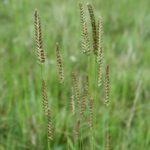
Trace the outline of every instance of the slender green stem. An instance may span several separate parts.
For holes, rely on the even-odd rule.
[[[94,150],[94,142],[93,129],[91,129],[90,134],[90,150]]]
[[[51,147],[49,139],[47,137],[48,143],[48,150],[51,150]]]

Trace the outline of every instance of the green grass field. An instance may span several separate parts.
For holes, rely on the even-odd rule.
[[[47,83],[49,101],[53,116],[54,131],[54,138],[51,144],[52,150],[67,150],[68,145],[72,131],[73,123],[70,119],[69,106],[71,85],[70,84],[70,75],[73,68],[77,68],[80,73],[84,75],[84,69],[86,64],[85,57],[82,53],[80,43],[81,39],[80,34],[80,26],[79,1],[71,0],[54,0],[56,1],[48,0],[1,0],[0,3],[0,150],[48,150],[47,141],[47,127],[43,114],[41,96],[41,81],[40,70],[35,53],[36,49],[34,35],[34,9],[38,9],[41,17],[43,36],[43,43],[47,58],[45,76]],[[150,87],[150,33],[150,0],[92,0],[84,1],[84,3],[90,2],[94,7],[96,17],[103,16],[104,20],[104,50],[105,64],[109,64],[110,68],[110,121],[111,144],[112,150],[150,150]],[[102,97],[99,100],[99,108],[97,114],[99,121],[95,124],[96,128],[95,133],[96,137],[94,150],[104,150],[104,124],[106,115]],[[55,58],[55,44],[58,40],[60,44],[65,72],[65,84],[61,86],[58,82]],[[129,130],[127,125],[133,113],[133,116]],[[86,137],[82,144],[86,144]],[[92,150],[85,146],[87,150]],[[94,79],[94,76],[89,77]]]

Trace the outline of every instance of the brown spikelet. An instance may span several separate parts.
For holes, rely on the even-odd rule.
[[[36,9],[34,13],[34,17],[35,31],[35,37],[37,49],[37,56],[39,63],[43,64],[45,61],[45,54],[43,49],[42,40],[42,35],[41,24],[39,15],[37,10]]]
[[[74,72],[73,71],[71,76],[73,85],[73,86],[75,97],[77,101],[77,110],[78,114],[82,115],[80,114],[82,114],[81,111],[81,107],[80,96],[78,83],[77,74]]]
[[[105,136],[105,150],[110,150],[111,148],[111,137],[109,131],[106,131]]]
[[[98,55],[97,54],[98,47],[97,44],[97,32],[96,21],[93,8],[91,4],[87,4],[88,9],[90,17],[92,27],[93,41],[93,50],[94,54]]]
[[[72,86],[71,95],[70,108],[71,111],[74,116],[75,113],[75,108],[74,95],[74,91]]]
[[[101,52],[103,52],[103,36],[104,32],[103,25],[103,19],[100,15],[98,22],[98,23],[97,34],[98,32],[97,38],[98,46],[97,44],[98,48],[98,54],[100,55]],[[99,57],[97,57],[97,61],[99,61]]]
[[[102,72],[103,58],[103,24],[102,17],[100,17],[98,23],[98,52],[97,57],[98,71],[98,86],[101,86],[102,84]]]
[[[109,106],[110,101],[109,100],[110,84],[109,75],[109,67],[107,64],[106,71],[105,84],[105,102],[104,102],[106,107]]]
[[[64,81],[64,70],[63,66],[62,59],[60,52],[59,44],[57,42],[56,44],[55,52],[56,54],[56,59],[58,71],[59,82],[62,84]]]
[[[90,129],[93,129],[93,98],[91,96],[89,99],[89,114],[90,112],[89,116],[90,114],[89,119],[89,125]]]
[[[88,97],[89,92],[88,94],[89,89],[88,76],[86,76],[83,80],[83,94],[81,104],[81,109],[82,117],[86,109],[86,104]]]
[[[48,116],[48,99],[46,85],[45,80],[42,80],[42,98],[43,102],[42,100],[43,104],[43,110],[45,115]]]
[[[48,114],[47,118],[48,124],[48,138],[49,140],[53,140],[53,131],[52,126],[51,113],[50,109],[48,109]]]
[[[83,4],[81,3],[79,3],[80,13],[80,17],[81,31],[81,44],[83,52],[84,53],[88,55],[89,53],[90,55],[90,43],[88,31],[86,20],[84,11]]]

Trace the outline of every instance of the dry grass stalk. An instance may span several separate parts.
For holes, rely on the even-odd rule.
[[[56,55],[56,59],[58,71],[59,82],[62,84],[64,81],[64,69],[62,61],[62,58],[60,52],[59,44],[57,42],[56,44],[56,48],[55,49]]]
[[[93,41],[93,50],[94,54],[98,55],[97,54],[98,47],[97,40],[97,30],[96,21],[93,8],[91,4],[87,4],[88,9],[90,17],[92,27]]]
[[[90,55],[90,43],[88,31],[86,20],[84,11],[83,4],[81,3],[79,3],[80,13],[80,17],[81,31],[81,44],[83,52],[84,53],[88,55],[89,53]]]
[[[35,10],[34,17],[35,32],[35,36],[37,49],[37,55],[39,63],[43,64],[45,61],[45,54],[43,49],[42,40],[42,35],[41,24],[39,15],[37,10]]]
[[[80,96],[78,83],[77,74],[74,72],[72,72],[72,78],[73,86],[75,97],[77,101],[77,110],[80,115],[82,114],[81,109],[81,105]]]
[[[53,140],[53,131],[52,126],[51,113],[50,109],[48,109],[47,122],[48,120],[48,138],[49,140]]]
[[[97,57],[98,71],[98,86],[101,86],[102,84],[102,73],[103,59],[103,24],[102,17],[100,17],[98,23],[98,52]]]
[[[48,116],[48,101],[47,90],[45,80],[42,80],[42,94],[43,106],[43,110],[45,115]]]
[[[110,102],[109,99],[110,85],[109,72],[109,67],[107,64],[106,71],[106,75],[105,79],[106,77],[105,82],[105,102],[104,102],[106,107],[108,107]]]

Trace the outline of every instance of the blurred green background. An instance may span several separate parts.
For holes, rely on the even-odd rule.
[[[74,0],[24,0],[0,0],[0,150],[47,150],[46,128],[44,124],[41,102],[41,82],[35,52],[34,27],[34,19],[33,15],[36,7],[38,9],[41,17],[44,47],[47,57],[46,68],[46,76],[48,84],[48,92],[51,105],[54,109],[55,116],[54,120],[55,126],[58,130],[57,134],[54,139],[53,145],[53,149],[58,150],[64,149],[65,142],[64,124],[67,113],[65,109],[69,99],[68,88],[69,80],[63,88],[58,83],[56,72],[55,54],[54,49],[56,40],[60,42],[66,73],[66,78],[70,76],[71,68],[74,66],[81,70],[84,65],[80,45],[80,22],[78,1]],[[150,48],[150,0],[85,0],[84,3],[90,2],[94,6],[96,17],[102,15],[104,19],[104,40],[105,50],[104,48],[105,63],[110,64],[111,92],[111,119],[112,141],[112,146],[114,150],[120,150],[123,143],[128,142],[128,150],[150,150],[150,120],[149,116],[150,112]],[[132,111],[135,99],[137,99],[134,115],[129,134],[124,138],[126,131],[126,124]],[[99,134],[102,134],[99,129]],[[59,108],[58,106],[59,99]]]

